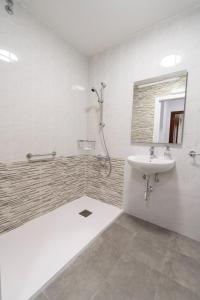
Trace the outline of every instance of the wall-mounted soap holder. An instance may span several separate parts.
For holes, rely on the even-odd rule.
[[[78,143],[78,149],[80,152],[85,154],[90,153],[94,153],[95,151],[95,147],[96,141],[90,140],[79,140],[77,141]]]

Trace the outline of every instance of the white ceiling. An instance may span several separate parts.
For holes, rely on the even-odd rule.
[[[44,23],[47,24],[57,32],[61,36],[79,50],[87,55],[91,55],[111,47],[133,36],[137,32],[159,21],[174,15],[195,5],[200,2],[200,0],[20,0],[21,4]]]

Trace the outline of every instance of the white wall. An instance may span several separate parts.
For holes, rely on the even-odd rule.
[[[4,9],[4,1],[0,1],[0,49],[5,49],[18,55],[18,62],[11,64],[4,62],[0,60],[0,162],[24,160],[26,153],[30,152],[37,153],[45,153],[54,150],[58,152],[58,155],[70,155],[76,153],[77,139],[86,137],[86,115],[85,110],[88,79],[88,59],[59,38],[49,29],[42,25],[15,3],[13,16],[8,15]],[[85,86],[85,91],[72,90],[73,85]]]
[[[144,182],[141,175],[126,165],[124,206],[127,211],[137,216],[184,234],[200,240],[200,198],[199,194],[200,170],[200,159],[195,165],[188,155],[189,150],[195,150],[200,151],[200,128],[199,124],[200,108],[200,92],[199,85],[200,63],[200,7],[154,26],[150,29],[138,34],[135,38],[125,43],[91,58],[89,71],[90,81],[90,86],[98,86],[100,81],[105,81],[108,85],[105,95],[105,112],[104,116],[106,124],[105,131],[111,156],[127,158],[129,154],[148,153],[149,145],[130,145],[130,138],[132,112],[133,82],[181,70],[187,69],[189,74],[183,145],[172,149],[172,153],[176,161],[176,167],[174,171],[160,176],[160,182],[154,185],[154,189],[147,207],[144,201]],[[88,104],[88,138],[98,139],[97,117],[96,104],[96,98],[91,93]],[[167,69],[160,66],[161,59],[171,53],[179,53],[184,59],[179,66]],[[161,146],[156,149],[156,153],[163,154],[164,148]],[[98,151],[101,151],[100,143],[98,142]]]

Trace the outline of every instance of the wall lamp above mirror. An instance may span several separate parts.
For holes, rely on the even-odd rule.
[[[181,71],[179,72],[173,73],[145,80],[135,82],[134,86],[133,101],[131,136],[131,143],[177,144],[182,144],[184,123],[185,107],[187,84],[187,79],[188,75],[187,71]]]

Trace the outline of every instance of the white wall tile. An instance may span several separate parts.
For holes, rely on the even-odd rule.
[[[124,206],[127,211],[137,216],[184,234],[200,240],[200,224],[199,220],[200,210],[199,190],[200,174],[200,159],[194,165],[187,153],[192,150],[200,151],[200,128],[199,124],[200,112],[200,94],[199,85],[200,63],[199,55],[200,51],[200,7],[156,25],[141,33],[131,40],[114,48],[99,54],[90,59],[89,78],[90,86],[98,86],[101,81],[107,82],[108,86],[105,92],[105,133],[108,143],[108,147],[112,156],[126,158],[129,154],[148,153],[149,145],[131,145],[130,140],[132,110],[133,84],[136,81],[185,69],[189,72],[184,135],[183,145],[179,147],[173,147],[171,151],[176,161],[176,169],[167,174],[160,175],[160,184],[154,184],[154,189],[147,207],[144,201],[144,181],[141,175],[127,166],[125,174],[125,187]],[[183,62],[175,68],[165,69],[159,65],[162,58],[175,52],[182,54]],[[88,137],[94,139],[98,139],[98,131],[96,110],[90,109],[88,113]],[[88,103],[88,107],[96,106],[96,98],[91,93]],[[164,148],[160,146],[155,151],[159,154],[163,154]],[[97,146],[98,151],[102,152],[99,140]]]
[[[0,162],[24,160],[26,153],[30,152],[37,153],[47,153],[53,150],[57,151],[58,155],[70,155],[76,153],[77,139],[86,137],[86,115],[85,111],[87,95],[88,73],[88,59],[54,34],[54,32],[41,24],[19,6],[15,2],[14,12],[13,16],[8,15],[4,9],[4,2],[0,2],[0,49],[5,49],[16,54],[19,59],[17,63],[9,64],[0,60],[0,76],[1,80],[0,97],[0,135],[1,139],[0,156]],[[72,85],[80,85],[85,87],[85,91],[72,90]]]

